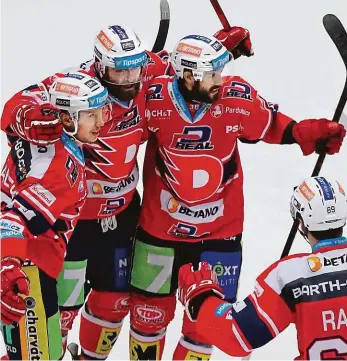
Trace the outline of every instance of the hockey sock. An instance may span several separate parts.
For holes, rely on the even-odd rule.
[[[213,346],[199,343],[190,339],[185,336],[182,336],[174,352],[173,359],[174,360],[209,360],[213,350]]]
[[[159,333],[153,334],[142,334],[132,328],[130,330],[129,348],[130,350],[130,360],[161,360],[165,343],[166,332],[166,328],[162,329]]]
[[[76,308],[78,309],[70,309],[72,310],[64,309],[60,309],[60,313],[61,329],[62,338],[63,356],[65,355],[67,344],[68,332],[72,329],[73,323],[75,319],[78,314],[80,308]]]
[[[105,321],[90,314],[90,313],[85,305],[81,315],[80,335],[80,344],[81,346],[83,359],[92,359],[105,360],[108,356],[119,335],[123,322],[123,320],[116,322]]]

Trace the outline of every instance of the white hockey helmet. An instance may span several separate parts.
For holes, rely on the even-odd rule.
[[[72,136],[77,133],[78,127],[79,112],[83,110],[89,110],[103,107],[107,102],[108,93],[107,89],[102,86],[98,80],[84,73],[78,72],[71,72],[55,79],[49,90],[51,104],[57,107],[58,109],[67,111],[70,115],[74,123],[74,132],[65,132]]]
[[[141,42],[134,30],[127,26],[119,25],[114,25],[101,29],[95,40],[94,47],[94,55],[96,68],[101,79],[104,75],[106,66],[120,70],[125,69],[131,69],[145,65],[147,60],[147,54],[141,43]]]
[[[203,79],[204,73],[209,72],[217,71],[221,69],[233,59],[231,54],[216,38],[199,35],[190,35],[181,39],[175,46],[171,55],[171,64],[178,78],[183,78],[184,69],[188,69],[191,70],[195,79],[200,81]]]
[[[300,215],[305,227],[310,231],[325,231],[342,227],[346,224],[347,214],[347,199],[344,191],[341,185],[335,180],[323,177],[312,177],[304,180],[295,190],[291,199],[290,209],[293,219],[296,219]]]

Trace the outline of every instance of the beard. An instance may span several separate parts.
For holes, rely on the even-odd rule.
[[[213,95],[209,93],[215,89],[219,89],[221,87],[216,85],[211,87],[209,90],[203,89],[201,89],[200,82],[201,81],[195,81],[193,87],[190,91],[185,87],[184,82],[179,81],[178,84],[179,89],[185,100],[189,102],[194,101],[211,104],[212,103],[218,99],[218,93],[217,93]]]
[[[139,91],[141,85],[140,81],[132,84],[124,85],[119,85],[114,83],[109,80],[107,74],[106,76],[106,73],[101,82],[104,87],[106,87],[110,95],[111,95],[119,100],[128,102],[134,99],[137,95]]]

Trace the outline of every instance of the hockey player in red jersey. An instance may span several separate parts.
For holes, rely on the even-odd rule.
[[[283,258],[266,269],[257,279],[254,290],[245,300],[231,304],[222,300],[223,292],[216,282],[216,275],[207,262],[201,262],[198,270],[194,271],[192,264],[183,265],[179,272],[179,299],[185,307],[189,318],[193,320],[197,331],[207,342],[215,345],[225,352],[233,356],[246,356],[254,349],[262,346],[269,342],[292,323],[296,326],[299,353],[298,360],[347,360],[347,256],[346,252],[347,240],[341,233],[347,217],[347,201],[344,190],[337,181],[322,177],[316,177],[304,180],[294,192],[290,205],[292,217],[300,220],[300,231],[312,247],[312,253],[297,254]]]
[[[57,288],[57,277],[62,268],[67,245],[87,195],[87,186],[85,174],[85,163],[80,143],[94,143],[104,123],[104,107],[107,100],[108,92],[99,82],[82,73],[68,73],[56,78],[49,91],[41,84],[26,89],[22,94],[26,100],[16,118],[34,119],[41,114],[59,120],[63,126],[64,131],[59,141],[49,145],[33,145],[15,134],[7,135],[11,149],[1,173],[1,258],[0,262],[1,274],[1,320],[3,324],[2,330],[9,358],[17,360],[51,359],[56,360],[62,355],[62,349]]]
[[[81,317],[80,338],[82,349],[82,357],[103,359],[107,357],[119,334],[123,320],[129,309],[128,281],[132,243],[139,212],[139,197],[136,191],[138,176],[136,157],[139,146],[147,137],[147,125],[145,119],[145,93],[149,98],[156,95],[156,87],[147,88],[150,81],[155,75],[163,75],[167,68],[167,53],[164,51],[158,55],[144,50],[138,37],[133,30],[126,26],[114,25],[101,30],[95,39],[94,60],[82,63],[79,68],[98,78],[109,91],[112,108],[111,113],[111,121],[101,130],[97,143],[84,147],[87,175],[88,197],[80,219],[75,229],[68,247],[64,269],[58,280],[59,300],[62,312],[62,327],[65,339],[80,308],[84,303],[84,281],[86,277],[91,287],[91,291]],[[11,99],[5,106],[8,122],[2,124],[2,128],[21,133],[33,144],[46,144],[59,138],[61,129],[59,122],[45,115],[36,114],[36,118],[25,119],[25,125],[16,121],[16,115],[25,100],[22,94]],[[248,31],[240,27],[234,27],[228,32],[221,31],[217,33],[236,56],[252,54],[252,47]],[[44,87],[49,88],[56,75],[43,80]]]
[[[151,135],[147,148],[144,170],[144,195],[134,250],[131,277],[131,284],[134,290],[131,301],[131,346],[134,358],[161,357],[165,338],[166,327],[173,318],[175,308],[178,270],[181,265],[190,262],[208,261],[216,269],[227,300],[235,301],[242,258],[241,238],[243,230],[243,178],[237,141],[253,143],[260,141],[277,144],[299,144],[305,156],[314,153],[316,140],[327,139],[327,148],[329,155],[338,152],[345,134],[345,127],[325,119],[309,119],[298,122],[278,111],[278,107],[268,102],[245,80],[237,76],[224,76],[225,69],[233,62],[230,53],[216,38],[197,35],[190,35],[179,41],[171,55],[171,63],[176,76],[155,77],[150,86],[154,91],[148,98],[146,114]],[[185,317],[183,324],[182,337],[174,353],[173,359],[208,358],[213,350],[205,340],[195,333],[195,326]]]

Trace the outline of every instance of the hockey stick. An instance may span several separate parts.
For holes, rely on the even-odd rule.
[[[219,0],[210,0],[210,2],[214,9],[225,31],[229,31],[231,30],[231,26],[225,14],[218,1]],[[251,55],[254,55],[253,49],[251,49],[250,52]]]
[[[337,48],[342,59],[345,65],[346,71],[346,79],[345,84],[336,109],[333,117],[332,121],[339,122],[344,108],[346,104],[347,100],[347,34],[345,29],[339,19],[335,15],[331,14],[326,14],[323,19],[323,24],[325,29]],[[292,226],[282,253],[281,258],[286,257],[289,253],[299,226],[299,221],[295,220]],[[318,176],[321,169],[326,156],[326,152],[324,152],[319,155],[311,176]]]
[[[218,1],[219,0],[210,0],[211,4],[213,7],[223,27],[225,31],[229,31],[231,28],[231,27],[228,20],[225,15]]]
[[[152,52],[158,52],[162,50],[163,50],[168,34],[169,27],[170,23],[170,11],[169,4],[167,0],[161,0],[160,3],[160,23],[156,39],[154,44],[152,48]]]

